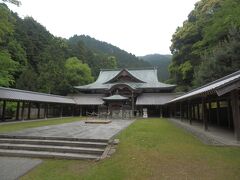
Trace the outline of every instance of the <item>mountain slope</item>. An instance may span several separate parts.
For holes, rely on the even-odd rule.
[[[158,70],[158,77],[160,81],[164,81],[168,79],[169,78],[169,74],[168,67],[170,65],[171,61],[172,55],[167,55],[155,54],[152,54],[148,55],[144,55],[146,56],[138,57],[149,63],[153,66],[157,68]]]
[[[69,43],[70,43],[74,44],[79,42],[79,41],[83,42],[86,47],[92,51],[99,54],[106,54],[109,56],[114,56],[116,59],[118,68],[126,68],[124,67],[131,68],[145,67],[149,67],[151,66],[149,63],[139,59],[139,58],[132,54],[120,49],[120,48],[117,47],[108,43],[97,40],[89,36],[81,35],[80,36],[74,35],[73,37],[69,38]]]

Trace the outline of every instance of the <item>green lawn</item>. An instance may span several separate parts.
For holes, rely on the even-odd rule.
[[[127,128],[123,132],[119,134],[120,143],[117,148],[117,152],[110,158],[97,162],[88,161],[62,160],[46,160],[40,165],[22,178],[25,180],[31,179],[38,180],[47,180],[52,179],[61,180],[82,179],[86,180],[91,179],[113,180],[124,179],[185,179],[230,179],[240,179],[240,148],[228,147],[216,147],[204,145],[196,138],[175,126],[166,120],[162,119],[147,119],[145,120],[138,120]]]
[[[8,124],[1,124],[0,122],[0,133],[9,132],[20,130],[28,128],[38,127],[42,126],[53,125],[66,123],[71,122],[78,121],[82,119],[79,117],[70,117],[68,118],[50,119],[38,121],[26,121],[22,122],[22,121],[14,123]]]

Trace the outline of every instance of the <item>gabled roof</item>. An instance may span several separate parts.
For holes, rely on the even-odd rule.
[[[27,101],[40,102],[59,103],[70,104],[74,104],[76,103],[72,99],[68,97],[55,95],[43,93],[22,90],[10,88],[0,87],[0,99],[8,100],[21,101]]]
[[[191,91],[185,94],[184,95],[172,100],[171,102],[179,101],[185,99],[189,99],[198,96],[210,94],[216,93],[219,96],[229,92],[234,89],[240,88],[240,70],[224,77],[207,84]]]
[[[131,74],[131,72],[126,69],[122,69],[118,74],[108,81],[104,83],[113,83],[117,81],[119,77],[123,76],[122,75],[126,76],[127,75],[132,78],[132,82],[140,83],[144,83],[145,82],[139,79],[135,76]]]
[[[173,89],[177,86],[159,82],[158,80],[157,73],[157,69],[153,68],[150,68],[146,69],[124,69],[135,78],[143,82],[125,82],[125,83],[133,88],[138,89],[150,88],[167,89]],[[96,81],[93,83],[87,85],[81,86],[74,87],[80,90],[95,89],[109,89],[114,85],[118,84],[117,82],[111,83],[111,80],[115,78],[122,70],[123,69],[118,69],[116,70],[101,70],[99,75]]]

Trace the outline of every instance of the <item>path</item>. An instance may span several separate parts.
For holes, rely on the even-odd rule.
[[[7,133],[3,133],[6,134],[16,136],[35,136],[40,137],[38,136],[45,137],[61,137],[72,138],[93,139],[110,139],[117,135],[120,131],[129,126],[133,121],[134,120],[113,120],[111,123],[107,124],[88,124],[83,121],[68,123],[57,125],[44,126],[35,128],[30,128],[18,131]]]

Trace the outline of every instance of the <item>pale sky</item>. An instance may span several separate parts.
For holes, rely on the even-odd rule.
[[[126,51],[139,56],[156,53],[165,54],[170,54],[170,48],[172,35],[178,26],[182,26],[183,21],[187,19],[187,16],[194,7],[194,4],[199,0],[114,0],[32,0],[21,0],[22,4],[20,7],[8,4],[10,9],[18,13],[21,17],[30,16],[43,25],[51,33],[56,36],[68,38],[75,34],[79,35],[83,34],[88,35],[102,41],[105,41],[114,45]]]

